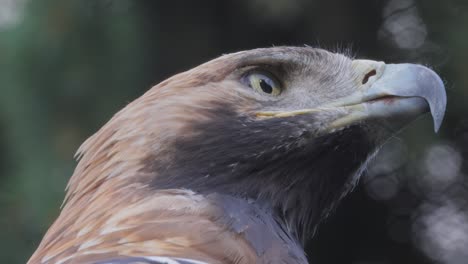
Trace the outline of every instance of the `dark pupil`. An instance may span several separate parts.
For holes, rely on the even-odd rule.
[[[260,82],[260,86],[263,92],[270,94],[271,94],[273,89],[271,85],[270,85],[263,79],[261,79]]]

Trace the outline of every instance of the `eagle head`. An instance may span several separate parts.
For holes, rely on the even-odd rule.
[[[367,60],[356,60],[347,56],[309,47],[276,47],[246,51],[225,55],[161,82],[115,115],[105,126],[83,144],[79,151],[80,161],[69,183],[65,205],[59,218],[49,231],[38,251],[51,251],[55,253],[35,253],[48,261],[66,253],[75,257],[88,250],[88,257],[105,248],[119,255],[151,254],[188,257],[219,263],[181,242],[179,251],[162,245],[161,237],[184,237],[189,232],[203,232],[204,225],[197,225],[196,221],[206,220],[219,230],[242,237],[244,247],[253,248],[252,253],[229,253],[234,256],[243,255],[246,262],[218,262],[223,263],[271,263],[259,256],[273,256],[277,259],[287,259],[270,252],[287,244],[298,245],[298,249],[275,250],[294,257],[298,263],[303,262],[302,242],[313,233],[317,225],[355,184],[370,159],[384,142],[412,120],[429,111],[433,115],[435,130],[439,128],[445,111],[446,97],[443,83],[433,71],[425,67],[412,64],[389,64]],[[124,250],[122,236],[128,245],[133,241],[159,241],[148,254],[140,244],[139,251]],[[220,232],[209,242],[222,244]],[[63,247],[63,241],[69,241],[68,247]],[[282,241],[276,244],[267,240]]]

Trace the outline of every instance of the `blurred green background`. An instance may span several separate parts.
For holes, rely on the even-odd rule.
[[[361,264],[414,263],[468,263],[468,179],[467,175],[468,147],[468,100],[468,1],[464,0],[282,0],[202,1],[54,0],[31,1],[23,0],[0,0],[0,263],[25,263],[58,213],[66,184],[76,163],[72,156],[81,143],[107,121],[114,113],[155,84],[174,74],[188,69],[225,53],[247,49],[283,45],[309,45],[334,50],[351,49],[357,57],[394,62],[414,62],[428,65],[440,73],[446,83],[448,95],[448,106],[446,118],[439,134],[433,134],[430,117],[426,117],[414,123],[402,134],[387,144],[354,193],[348,197],[309,244],[308,252],[311,263],[357,263]]]

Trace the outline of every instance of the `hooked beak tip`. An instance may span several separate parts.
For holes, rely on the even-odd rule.
[[[383,93],[389,95],[400,97],[419,97],[425,100],[429,106],[429,109],[433,119],[435,132],[438,132],[444,118],[447,98],[444,84],[440,77],[432,70],[424,66],[413,64],[387,64],[381,77],[373,83],[369,90],[370,93]]]

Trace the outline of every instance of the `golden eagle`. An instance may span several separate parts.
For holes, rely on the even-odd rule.
[[[78,151],[79,162],[69,183],[63,208],[58,218],[48,231],[29,263],[236,263],[308,263],[303,248],[304,240],[311,236],[319,223],[354,186],[369,160],[386,140],[412,120],[424,113],[431,111],[436,131],[442,122],[446,101],[444,85],[438,75],[426,67],[412,64],[389,64],[367,60],[355,60],[347,56],[309,47],[276,47],[246,51],[225,55],[162,82],[128,105],[83,144]]]

